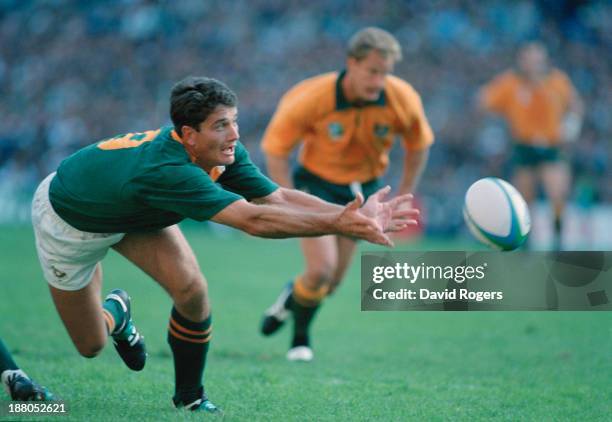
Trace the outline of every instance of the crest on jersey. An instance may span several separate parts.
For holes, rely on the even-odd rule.
[[[329,122],[328,129],[329,137],[333,140],[335,141],[342,137],[344,130],[343,126],[340,123],[334,122],[330,123]]]
[[[374,133],[376,137],[383,138],[387,136],[390,130],[390,126],[389,125],[376,123],[374,126]]]

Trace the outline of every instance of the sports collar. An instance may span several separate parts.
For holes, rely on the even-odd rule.
[[[385,106],[386,102],[385,91],[383,90],[380,95],[378,99],[373,101],[361,101],[352,103],[348,101],[344,94],[341,83],[346,74],[346,70],[342,70],[339,74],[336,83],[336,110],[344,110],[350,108],[360,108],[373,105],[381,106]]]

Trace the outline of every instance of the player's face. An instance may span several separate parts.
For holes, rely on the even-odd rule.
[[[210,171],[213,167],[218,166],[229,165],[233,163],[235,159],[235,150],[239,135],[237,119],[238,113],[236,107],[230,107],[219,105],[208,117],[205,121],[200,124],[199,131],[185,126],[183,130],[184,143],[191,156],[195,158],[195,163],[207,171]]]
[[[545,74],[547,69],[547,55],[544,49],[536,45],[529,45],[521,50],[518,57],[518,64],[521,71],[530,79],[536,79]]]
[[[385,86],[385,77],[392,72],[395,62],[392,57],[386,57],[376,50],[372,50],[363,58],[359,60],[351,57],[347,58],[347,76],[350,80],[354,98],[350,100],[374,101],[378,99]]]

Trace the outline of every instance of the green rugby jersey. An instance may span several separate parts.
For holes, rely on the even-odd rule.
[[[235,162],[225,168],[216,181],[213,180],[222,168],[216,167],[210,175],[191,161],[188,154],[171,127],[165,127],[156,131],[123,135],[87,146],[62,161],[50,185],[49,192],[50,202],[59,216],[72,226],[83,231],[101,233],[116,233],[158,229],[175,224],[186,218],[202,221],[209,219],[234,201],[244,198],[248,200],[265,196],[276,190],[278,186],[262,174],[251,161],[245,147],[238,141],[235,150]]]

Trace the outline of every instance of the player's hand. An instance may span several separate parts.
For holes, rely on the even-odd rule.
[[[571,112],[565,116],[562,122],[562,130],[563,140],[567,143],[573,143],[579,138],[582,127],[582,118],[577,113]]]
[[[388,246],[393,246],[393,242],[385,233],[379,219],[368,215],[362,212],[362,207],[364,200],[362,195],[358,193],[355,199],[347,204],[336,220],[335,224],[338,229],[339,233],[345,236],[363,239],[372,243]],[[391,216],[390,210],[382,210],[381,208],[380,212],[384,212]]]
[[[361,209],[362,213],[375,219],[381,227],[384,232],[391,232],[400,231],[409,226],[413,226],[418,224],[416,218],[419,214],[419,210],[412,207],[413,194],[400,195],[389,201],[383,201],[392,188],[385,186],[369,197],[368,200]]]

